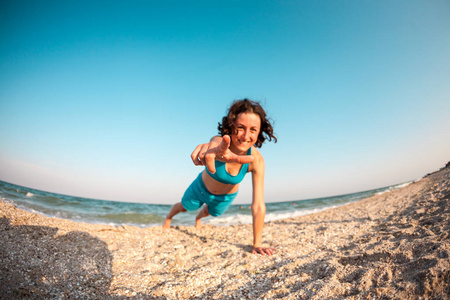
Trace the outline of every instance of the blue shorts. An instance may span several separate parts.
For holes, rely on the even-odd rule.
[[[202,171],[199,175],[192,183],[185,192],[182,198],[181,202],[183,206],[186,210],[191,211],[195,210],[199,208],[205,203],[208,207],[208,211],[210,215],[215,216],[220,216],[227,210],[238,193],[218,195],[213,194],[209,192],[203,182],[202,177]]]

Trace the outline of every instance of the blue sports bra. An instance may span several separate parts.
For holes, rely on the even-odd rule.
[[[234,176],[230,174],[226,171],[226,164],[227,163],[216,160],[215,163],[216,172],[213,174],[209,172],[207,168],[205,168],[206,172],[214,179],[222,183],[227,184],[231,184],[235,185],[240,183],[243,179],[247,173],[249,164],[243,164],[239,172],[236,176]],[[251,146],[247,152],[247,155],[251,155]]]

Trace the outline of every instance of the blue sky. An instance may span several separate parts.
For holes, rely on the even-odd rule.
[[[266,162],[266,202],[287,201],[349,193],[385,186],[416,179],[445,165],[450,158],[450,3],[446,1],[2,1],[0,5],[0,180],[58,193],[111,200],[171,204],[179,201],[185,189],[201,170],[190,162],[190,154],[197,144],[205,142],[217,132],[217,125],[233,100],[247,97],[261,102],[274,122],[279,142],[265,144],[261,150]],[[247,175],[235,203],[250,203],[251,180]]]

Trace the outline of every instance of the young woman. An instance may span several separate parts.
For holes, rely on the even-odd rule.
[[[252,174],[252,184],[253,188],[252,199],[253,235],[254,239],[252,253],[259,253],[263,255],[272,255],[276,249],[262,247],[262,234],[265,215],[264,190],[264,176],[265,168],[263,156],[256,148],[260,148],[266,139],[277,141],[273,133],[273,128],[266,116],[265,112],[259,103],[246,99],[235,101],[230,107],[227,115],[222,120],[218,127],[220,135],[212,138],[209,143],[198,145],[191,155],[194,164],[207,167],[203,170],[186,191],[181,202],[174,205],[166,217],[163,228],[170,228],[171,219],[180,212],[191,211],[203,207],[196,217],[196,227],[201,228],[201,219],[209,215],[219,216],[227,210],[236,196],[239,188],[239,184],[248,171]]]

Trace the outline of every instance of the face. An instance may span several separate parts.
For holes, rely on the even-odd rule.
[[[237,154],[242,154],[246,153],[251,146],[256,143],[258,136],[260,132],[261,124],[261,120],[258,114],[251,113],[242,113],[238,115],[234,125],[236,129],[235,133],[231,135],[231,141],[230,150]]]

